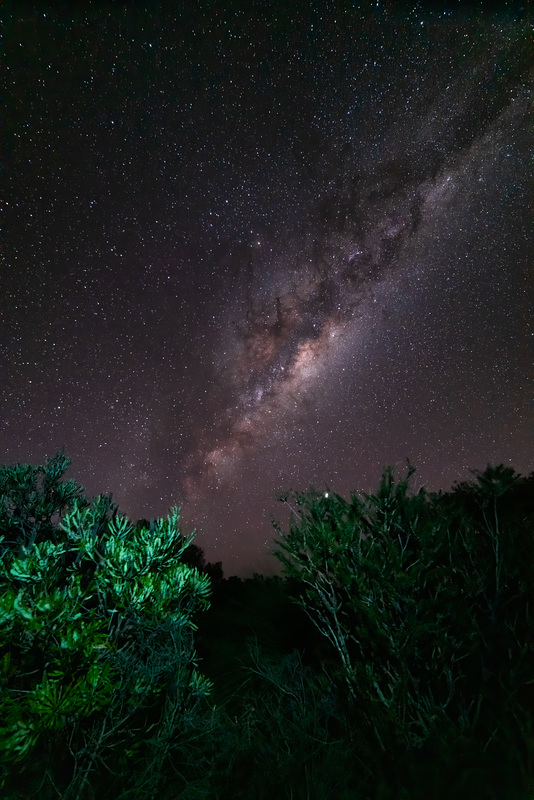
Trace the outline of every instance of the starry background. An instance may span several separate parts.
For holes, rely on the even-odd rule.
[[[284,523],[286,513],[276,497],[287,489],[374,490],[384,465],[415,463],[417,484],[443,490],[489,463],[504,463],[525,474],[533,470],[532,347],[533,264],[532,29],[527,5],[291,2],[201,2],[154,3],[4,4],[6,93],[5,120],[6,225],[1,280],[1,446],[3,463],[40,463],[62,445],[73,462],[71,472],[92,495],[107,491],[131,519],[164,515],[177,503],[209,560],[222,560],[225,575],[273,572],[271,514]]]

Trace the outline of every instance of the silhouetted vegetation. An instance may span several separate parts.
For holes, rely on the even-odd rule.
[[[340,495],[312,490],[284,497],[293,511],[288,531],[277,525],[274,553],[282,565],[281,577],[223,578],[221,564],[207,565],[204,554],[180,528],[177,509],[165,520],[140,520],[131,525],[108,497],[86,498],[80,485],[63,477],[70,462],[60,452],[43,466],[0,467],[0,764],[0,796],[7,800],[98,799],[303,798],[359,800],[484,798],[528,800],[534,788],[534,474],[524,478],[502,465],[473,473],[473,480],[440,494],[411,490],[412,466],[399,479],[387,468],[375,494]]]

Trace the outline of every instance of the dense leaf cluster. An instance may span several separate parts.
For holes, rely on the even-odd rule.
[[[196,670],[193,637],[195,613],[209,605],[210,582],[207,577],[180,561],[189,541],[180,532],[178,511],[174,508],[167,519],[153,521],[149,528],[133,525],[112,506],[111,498],[101,496],[90,503],[81,496],[81,488],[72,481],[60,482],[70,462],[59,453],[42,467],[16,466],[0,470],[0,523],[2,531],[0,573],[0,644],[2,656],[0,711],[0,748],[6,768],[2,796],[16,795],[17,786],[40,797],[80,798],[95,769],[114,771],[111,763],[144,755],[146,780],[153,785],[155,773],[150,764],[163,752],[157,747],[158,737],[171,735],[185,709],[209,691],[209,682]],[[144,730],[142,740],[134,731]]]

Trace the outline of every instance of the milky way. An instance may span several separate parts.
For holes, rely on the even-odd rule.
[[[111,492],[122,510],[134,518],[164,515],[176,503],[209,559],[222,561],[226,575],[273,571],[271,515],[284,517],[276,498],[286,490],[329,486],[333,491],[374,490],[383,466],[415,463],[417,483],[444,490],[488,463],[502,462],[524,473],[534,468],[531,397],[533,276],[532,153],[532,24],[520,3],[489,13],[484,2],[461,10],[390,3],[333,7],[325,2],[214,3],[197,0],[164,11],[161,6],[69,8],[6,3],[6,243],[2,282],[1,444],[5,462],[40,462],[62,445],[73,462],[72,473],[90,493]]]
[[[435,136],[420,142],[417,163],[410,152],[376,166],[373,174],[352,176],[351,164],[347,164],[342,189],[335,189],[317,204],[310,229],[302,234],[300,246],[288,242],[284,264],[275,266],[269,280],[271,295],[254,305],[254,257],[261,241],[251,243],[244,267],[246,306],[239,321],[232,321],[226,345],[232,356],[224,365],[224,380],[231,390],[227,406],[215,421],[214,431],[201,442],[191,458],[185,490],[189,499],[201,498],[208,487],[220,488],[233,482],[234,471],[242,455],[251,452],[298,408],[306,391],[315,389],[324,365],[365,312],[375,286],[388,279],[414,246],[420,227],[446,223],[448,210],[458,192],[478,181],[491,180],[492,165],[501,149],[522,129],[528,116],[530,92],[514,87],[502,96],[502,103],[481,121],[485,96],[470,95],[463,79],[454,86],[447,86],[447,103],[441,102],[439,127],[435,118],[440,101],[436,97],[417,125],[424,130],[435,129]],[[455,131],[461,144],[443,139],[443,130]],[[464,119],[477,119],[477,127],[467,134]]]

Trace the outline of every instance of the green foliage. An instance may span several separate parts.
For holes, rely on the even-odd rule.
[[[532,726],[534,651],[532,632],[534,540],[532,533],[533,514],[521,516],[508,499],[527,483],[507,467],[489,467],[448,495],[428,495],[424,490],[409,492],[414,469],[410,465],[404,478],[396,482],[392,469],[385,470],[377,493],[344,499],[338,495],[313,491],[292,496],[293,514],[287,534],[278,525],[277,554],[286,575],[298,581],[297,601],[331,644],[349,700],[360,726],[369,730],[387,758],[394,752],[409,754],[447,741],[451,759],[470,741],[478,742],[479,752],[517,752],[516,769],[524,769],[533,756]]]
[[[22,464],[0,468],[0,530],[4,536],[6,545],[11,547],[26,548],[41,540],[55,537],[56,529],[54,523],[64,510],[69,509],[75,500],[81,503],[88,503],[82,496],[83,488],[73,480],[60,480],[70,465],[70,460],[59,450],[54,457],[48,459],[44,466],[37,466]]]
[[[221,580],[220,571],[212,596],[203,552],[182,535],[177,508],[165,519],[130,523],[104,495],[89,502],[78,485],[62,478],[70,462],[60,453],[41,467],[0,467],[0,795],[7,800],[51,800],[236,799],[261,798],[367,800],[471,798],[527,800],[530,775],[534,774],[534,638],[532,634],[534,539],[534,475],[524,479],[507,467],[489,467],[444,495],[412,490],[413,467],[400,479],[387,469],[375,494],[342,496],[313,490],[289,497],[293,514],[287,533],[278,526],[277,552],[285,577]],[[196,644],[215,689],[197,667]]]
[[[181,535],[178,509],[173,509],[167,518],[153,521],[149,527],[133,527],[126,517],[119,515],[110,498],[100,496],[90,503],[80,496],[80,488],[73,482],[60,482],[69,461],[58,455],[43,467],[1,467],[0,474],[3,541],[0,568],[0,645],[1,649],[0,752],[7,767],[2,784],[3,798],[32,787],[36,797],[84,797],[96,766],[109,768],[116,777],[108,782],[116,797],[130,785],[122,771],[133,758],[143,765],[153,790],[172,739],[183,715],[208,694],[211,685],[196,669],[193,637],[195,613],[209,606],[210,583],[208,578],[180,560],[191,540]],[[162,731],[166,731],[166,746],[160,750]],[[142,743],[133,731],[144,731]]]

